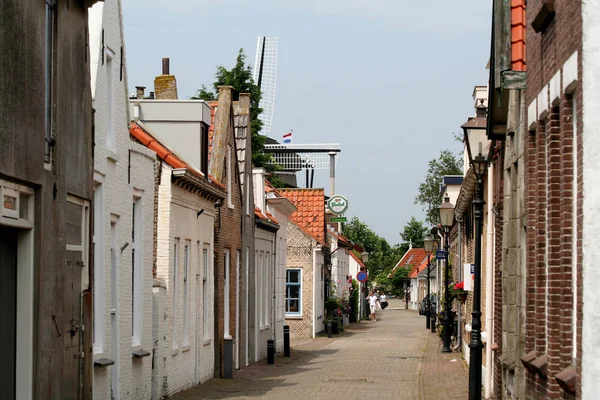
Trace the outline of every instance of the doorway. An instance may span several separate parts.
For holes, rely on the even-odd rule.
[[[0,398],[5,399],[14,399],[16,394],[16,383],[15,379],[16,361],[16,317],[17,295],[17,262],[18,230],[16,229],[0,225],[0,304],[3,304],[0,308],[0,342]]]

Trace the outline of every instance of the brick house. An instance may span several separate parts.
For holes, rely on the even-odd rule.
[[[239,348],[239,320],[235,310],[239,310],[240,290],[245,284],[240,281],[244,271],[242,270],[243,220],[244,204],[237,157],[234,121],[233,86],[220,86],[219,97],[214,116],[214,121],[209,132],[211,143],[209,173],[226,184],[226,199],[218,211],[218,217],[214,225],[215,247],[215,305],[214,310],[216,323],[215,328],[215,375],[219,377],[228,376],[229,372],[226,367],[234,368],[238,364]],[[250,283],[254,272],[250,258],[245,258],[244,263],[248,271]],[[248,309],[253,309],[251,300],[253,296],[249,282],[247,286],[249,300]],[[249,319],[248,332],[253,330]],[[247,245],[244,257],[249,257]],[[249,355],[251,346],[256,344],[249,341]],[[250,182],[252,177],[246,177],[246,182]],[[225,347],[231,345],[231,350]]]
[[[120,1],[96,3],[89,11],[92,104],[95,111],[93,246],[94,250],[94,292],[93,299],[94,313],[93,336],[94,365],[93,386],[94,398],[148,398],[151,394],[152,311],[154,191],[154,166],[156,154],[144,146],[130,140],[126,69]]]
[[[290,215],[288,227],[285,318],[286,324],[290,326],[290,338],[309,338],[324,330],[324,320],[325,316],[324,303],[329,293],[328,277],[330,265],[328,261],[330,257],[329,248],[326,243],[325,212],[325,197],[323,189],[284,189],[279,192],[291,201],[298,209]]]
[[[0,333],[0,398],[88,398],[92,398],[92,340],[93,252],[90,247],[93,192],[93,129],[90,84],[89,55],[87,46],[88,10],[96,1],[49,0],[44,2],[29,0],[9,0],[0,2],[0,74],[4,77],[0,81],[0,141],[2,145],[0,152],[0,267],[1,272],[0,291],[2,329]]]
[[[422,269],[422,265],[427,263],[427,255],[424,248],[412,248],[412,243],[411,246],[389,273],[387,277],[389,280],[398,271],[402,269],[407,270],[407,277],[406,296],[408,296],[408,300],[409,308],[413,310],[418,310],[420,303],[424,295],[419,291],[418,274]],[[434,289],[436,281],[435,276],[433,273],[435,270],[432,265],[431,284],[431,293],[437,293]]]
[[[475,222],[473,208],[477,180],[473,168],[469,165],[467,153],[465,148],[464,177],[455,205],[455,220],[460,226],[450,230],[450,250],[448,257],[454,266],[459,259],[463,268],[463,278],[468,295],[465,304],[454,303],[454,307],[460,307],[460,332],[462,349],[464,358],[469,362],[470,354],[471,329],[473,305],[473,282],[471,276],[470,265],[475,263]],[[481,268],[481,336],[483,344],[482,369],[482,384],[488,397],[491,389],[492,366],[491,362],[492,358],[493,294],[494,260],[493,256],[494,240],[493,220],[495,215],[493,198],[491,197],[494,192],[493,171],[493,165],[483,179],[483,198],[485,202],[483,213],[482,233]],[[486,86],[476,86],[473,92],[475,116],[470,117],[462,127],[484,129],[487,125],[488,90]],[[491,142],[483,143],[482,154],[488,154]],[[459,271],[454,270],[453,274]]]
[[[584,168],[591,172],[598,163],[597,158],[588,158],[584,140],[586,123],[584,119],[596,113],[595,107],[586,114],[584,107],[586,75],[592,85],[595,79],[597,64],[583,64],[587,56],[582,44],[587,41],[591,57],[597,52],[597,39],[583,33],[593,25],[583,27],[583,17],[599,6],[584,6],[582,2],[529,0],[527,4],[527,75],[525,96],[527,129],[524,150],[525,167],[526,247],[526,293],[536,293],[526,296],[525,344],[520,359],[525,367],[524,397],[529,398],[597,397],[597,367],[590,367],[587,382],[591,385],[584,390],[582,379],[582,356],[587,358],[586,339],[582,334],[597,336],[593,316],[597,315],[592,296],[587,300],[583,297],[595,291],[594,267],[587,267],[596,260],[584,259],[584,211],[596,201],[586,189],[598,185],[592,177],[587,185],[583,178]],[[593,355],[598,350],[591,344],[589,365],[596,365],[597,361]],[[584,312],[584,304],[591,304],[590,320]],[[594,89],[590,86],[591,105],[596,95]],[[595,234],[596,228],[586,232]],[[590,222],[592,214],[585,217]]]

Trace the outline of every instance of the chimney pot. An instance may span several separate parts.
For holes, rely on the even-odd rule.
[[[154,99],[155,97],[155,92],[151,91],[149,95],[149,99]]]
[[[142,86],[136,86],[136,98],[138,99],[142,99],[144,98],[145,90],[146,87]]]
[[[169,62],[170,64],[170,59],[168,58],[162,58],[162,74],[165,75],[170,75],[170,67]]]

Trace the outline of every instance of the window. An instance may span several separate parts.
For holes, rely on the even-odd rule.
[[[230,338],[230,312],[229,308],[230,286],[229,288],[230,280],[230,249],[225,249],[224,259],[225,265],[224,288],[224,338]]]
[[[209,340],[209,319],[208,290],[208,273],[209,269],[208,266],[209,260],[208,253],[208,249],[204,248],[202,253],[203,273],[203,282],[202,286],[203,294],[203,306],[202,310],[203,320],[203,334],[204,340]]]
[[[234,206],[232,202],[232,177],[233,173],[232,168],[232,159],[231,161],[232,155],[231,146],[228,146],[227,161],[227,195],[228,207],[230,208],[234,208]]]
[[[134,198],[132,213],[132,258],[131,262],[132,276],[132,341],[135,346],[141,344],[142,335],[143,291],[142,289],[143,285],[142,269],[140,265],[140,259],[143,253],[142,247],[142,241],[140,237],[141,231],[141,215],[142,207],[140,198]]]
[[[201,172],[206,176],[208,176],[208,127],[205,123],[201,123],[201,146],[200,150],[201,158]]]
[[[172,293],[172,319],[173,323],[172,330],[172,346],[173,350],[177,349],[178,345],[177,338],[176,321],[177,323],[177,291],[178,287],[177,283],[178,275],[178,259],[179,239],[175,238],[174,250],[173,261],[173,270]]]
[[[106,84],[107,92],[106,97],[107,105],[106,122],[107,126],[106,135],[106,146],[111,150],[115,151],[115,142],[114,119],[113,73],[113,63],[114,53],[108,49],[106,49]]]
[[[271,267],[270,269],[271,256],[269,252],[266,252],[264,262],[265,268],[263,272],[264,285],[263,296],[264,310],[263,319],[263,323],[265,327],[269,327],[269,321],[270,299],[271,295],[270,278],[270,273]]]
[[[190,250],[190,246],[187,242],[184,248],[183,287],[183,344],[188,346],[189,342],[188,332],[189,330],[189,302],[188,298],[189,294],[189,272]]]
[[[257,294],[257,299],[256,303],[258,311],[258,317],[260,329],[264,329],[263,314],[264,314],[263,305],[263,300],[264,284],[263,275],[264,271],[263,264],[263,251],[258,252],[257,250],[258,255],[257,274],[257,285],[258,289]]]
[[[105,291],[104,258],[104,221],[103,188],[101,184],[96,184],[94,191],[94,219],[93,240],[94,262],[94,318],[93,341],[93,347],[94,353],[102,353],[104,348],[105,307]]]
[[[286,315],[301,315],[301,269],[288,269],[286,272],[286,306],[285,304]]]
[[[46,0],[45,9],[46,46],[45,57],[45,145],[44,160],[47,164],[51,162],[51,150],[53,143],[53,108],[54,104],[53,87],[54,63],[54,57],[56,41],[56,0]]]

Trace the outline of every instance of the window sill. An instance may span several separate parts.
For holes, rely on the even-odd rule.
[[[286,315],[285,319],[292,319],[299,320],[303,319],[303,316],[301,315]]]
[[[172,349],[171,355],[174,356],[178,355],[180,350],[179,348],[174,348],[176,349]]]
[[[205,346],[211,344],[212,340],[213,339],[206,339],[202,342],[203,346]]]
[[[106,148],[106,153],[107,159],[108,159],[112,161],[117,162],[119,161],[119,158],[117,154],[114,150]]]
[[[135,358],[141,358],[145,357],[150,356],[151,353],[142,349],[137,350],[132,352],[132,357]]]
[[[185,345],[183,345],[182,348],[182,352],[187,352],[191,349],[191,345],[187,344]]]

